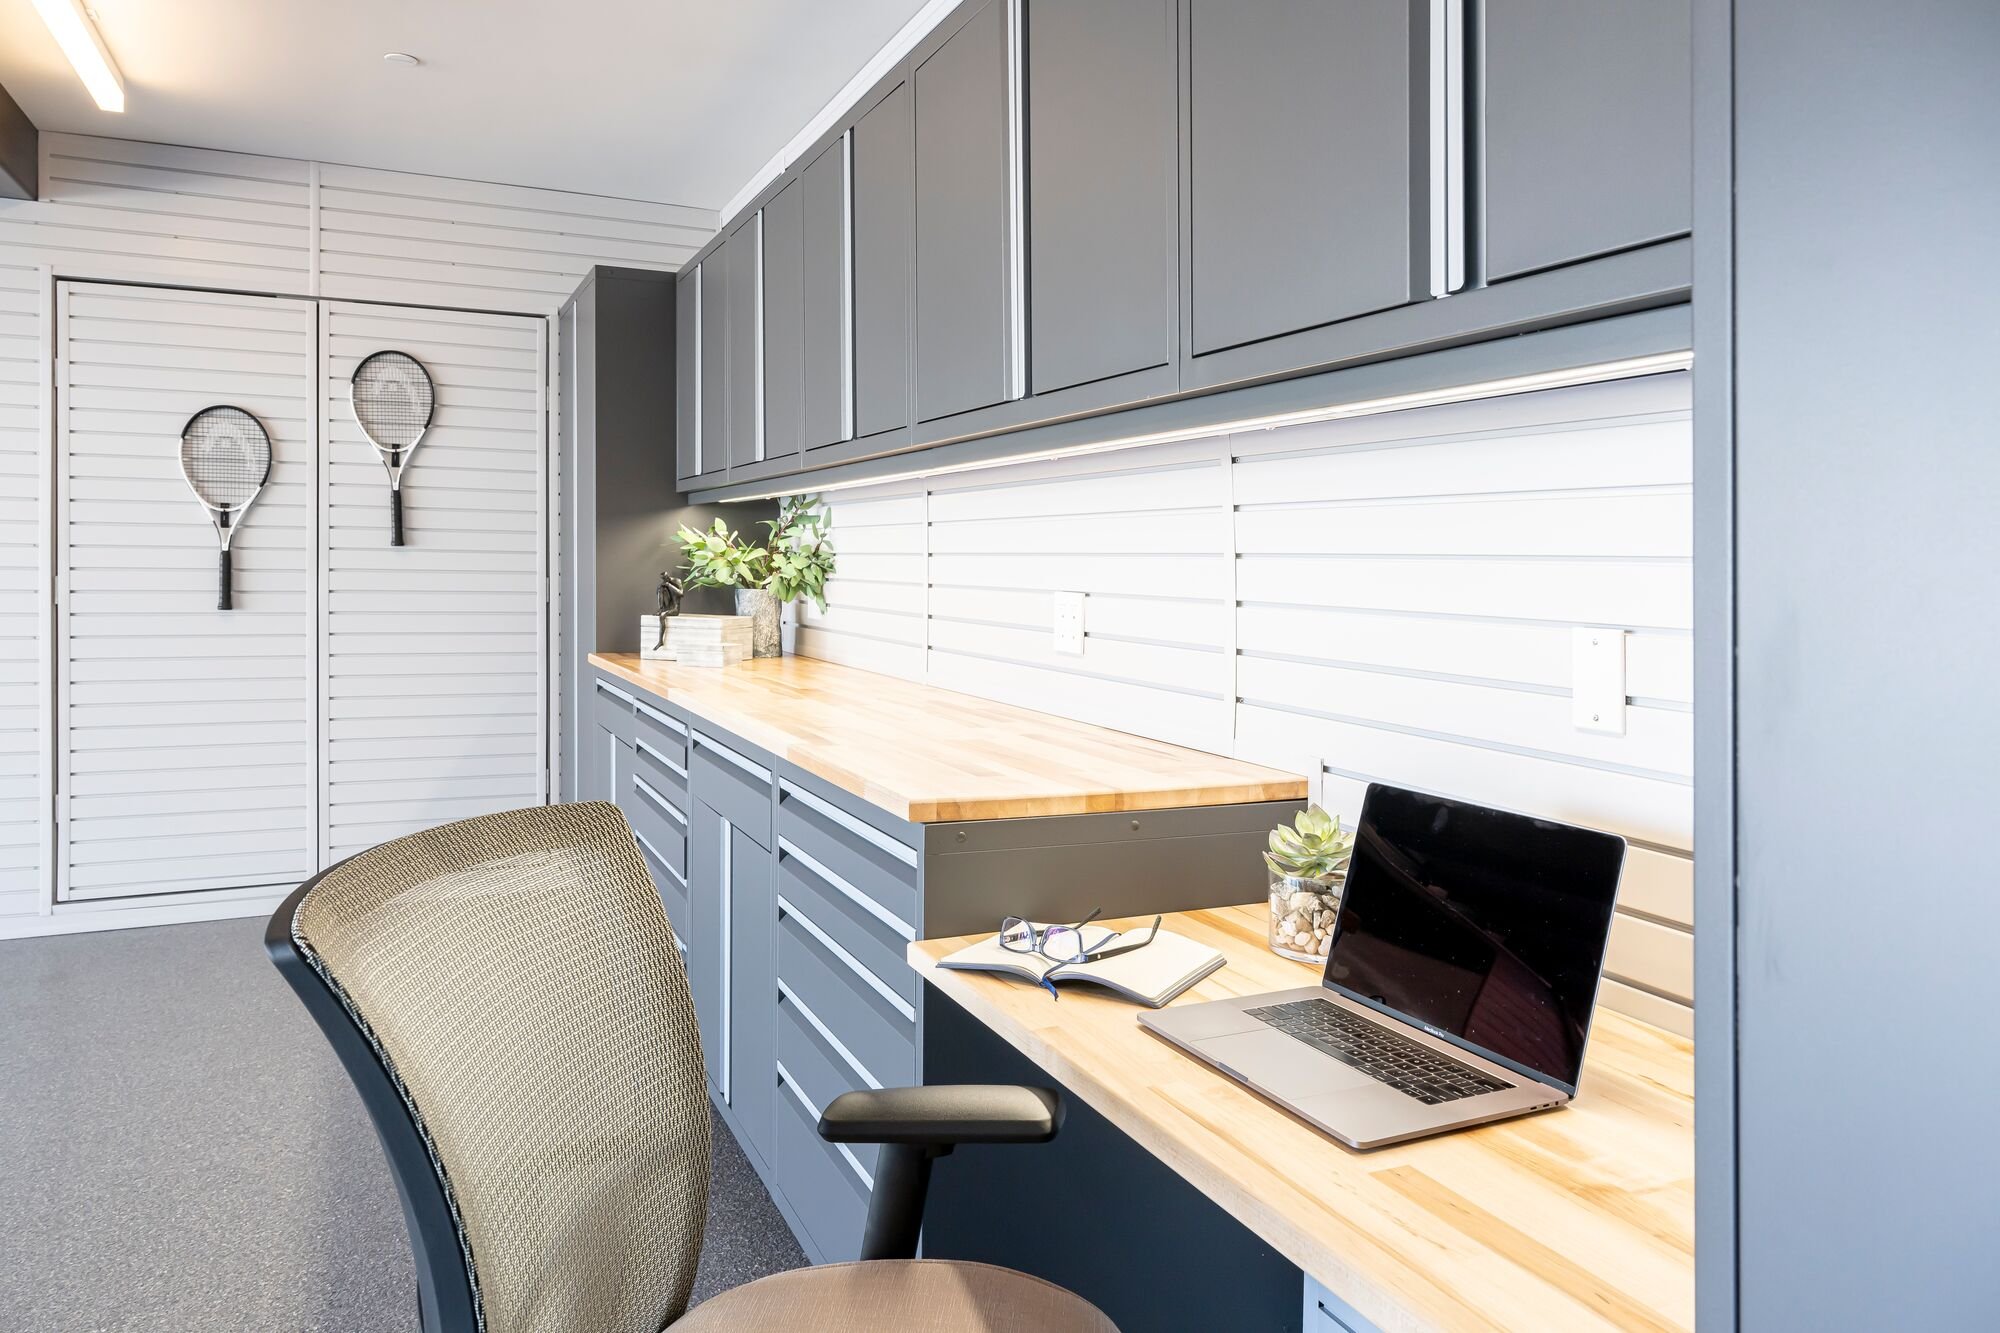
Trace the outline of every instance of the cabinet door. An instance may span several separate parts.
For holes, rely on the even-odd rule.
[[[1029,390],[1038,394],[1166,364],[1173,355],[1176,193],[1175,0],[1027,0],[1026,55]]]
[[[726,1102],[728,1094],[727,994],[724,969],[729,907],[729,861],[732,851],[732,830],[724,818],[699,800],[690,801],[688,854],[689,932],[686,966],[695,1004],[709,1086]]]
[[[700,266],[678,276],[676,287],[676,334],[675,349],[676,391],[675,474],[678,479],[692,478],[700,473],[700,353],[701,341],[699,293]]]
[[[698,273],[700,422],[699,476],[725,472],[728,460],[727,330],[732,258],[727,243],[711,251],[701,262]]]
[[[754,213],[737,226],[722,247],[728,252],[729,276],[726,319],[728,426],[727,461],[731,468],[756,462],[762,455],[762,346],[760,333],[762,269],[761,240],[761,213]]]
[[[1483,37],[1482,106],[1478,121],[1483,150],[1484,239],[1487,277],[1499,279],[1682,234],[1691,228],[1691,48],[1689,0],[1483,0],[1479,25]]]
[[[1413,115],[1413,93],[1427,106],[1428,91],[1415,85],[1412,66],[1428,49],[1414,40],[1413,4],[1399,0],[1189,0],[1188,54],[1191,107],[1189,155],[1191,350],[1196,356],[1304,330],[1409,302],[1428,285],[1414,271],[1429,253],[1413,234],[1419,220],[1428,228],[1428,210],[1414,207],[1415,147],[1429,132]],[[1280,352],[1269,369],[1291,369]]]
[[[993,404],[1011,397],[1015,299],[1012,273],[1013,201],[1007,8],[1003,0],[989,0],[914,71],[916,268],[915,396],[918,421],[930,421]]]
[[[773,1101],[776,1088],[776,1024],[778,996],[776,978],[776,917],[773,854],[740,830],[730,830],[729,996],[729,1101],[741,1129],[767,1160],[771,1150]]]
[[[801,371],[803,347],[803,299],[801,233],[801,182],[795,179],[763,207],[761,228],[763,459],[794,457],[800,452]]]
[[[853,262],[855,436],[864,438],[909,426],[910,295],[913,209],[913,156],[912,95],[905,81],[875,102],[859,119],[853,131]]]
[[[853,434],[851,353],[849,159],[851,136],[843,135],[806,166],[797,182],[801,216],[802,290],[801,434],[803,447],[808,450],[846,440]]]

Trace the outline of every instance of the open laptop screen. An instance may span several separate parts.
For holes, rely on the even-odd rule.
[[[1357,1000],[1381,1007],[1519,1070],[1575,1090],[1622,867],[1624,840],[1616,836],[1373,783],[1368,789],[1324,978],[1325,984]]]

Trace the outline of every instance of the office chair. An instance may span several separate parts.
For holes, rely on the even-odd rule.
[[[266,931],[266,950],[326,1035],[361,1095],[389,1160],[413,1245],[422,1333],[705,1333],[773,1329],[1116,1333],[1109,1320],[1082,1298],[1034,1277],[989,1265],[914,1259],[931,1159],[961,1142],[1046,1142],[1059,1129],[1060,1105],[1052,1091],[1008,1086],[931,1087],[849,1093],[828,1105],[819,1130],[830,1140],[884,1144],[860,1261],[776,1274],[721,1294],[688,1313],[710,1188],[710,1120],[695,1009],[670,926],[623,815],[610,803],[537,807],[450,823],[352,856],[304,884],[276,910]]]

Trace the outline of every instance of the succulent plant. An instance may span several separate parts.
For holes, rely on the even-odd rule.
[[[1280,877],[1316,880],[1346,871],[1355,842],[1352,833],[1342,830],[1340,820],[1317,805],[1312,805],[1299,813],[1291,825],[1280,824],[1271,833],[1264,859],[1273,874]]]

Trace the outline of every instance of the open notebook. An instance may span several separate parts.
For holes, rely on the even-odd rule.
[[[1215,949],[1162,929],[1149,944],[1130,952],[1089,962],[1061,965],[1050,980],[1055,986],[1071,981],[1097,984],[1148,1007],[1159,1008],[1224,965],[1224,956]],[[951,969],[1005,973],[1031,983],[1040,983],[1049,969],[1059,967],[1037,954],[1012,952],[1000,946],[997,935],[960,950],[939,961],[938,966]],[[1146,926],[1132,933],[1142,936]]]

